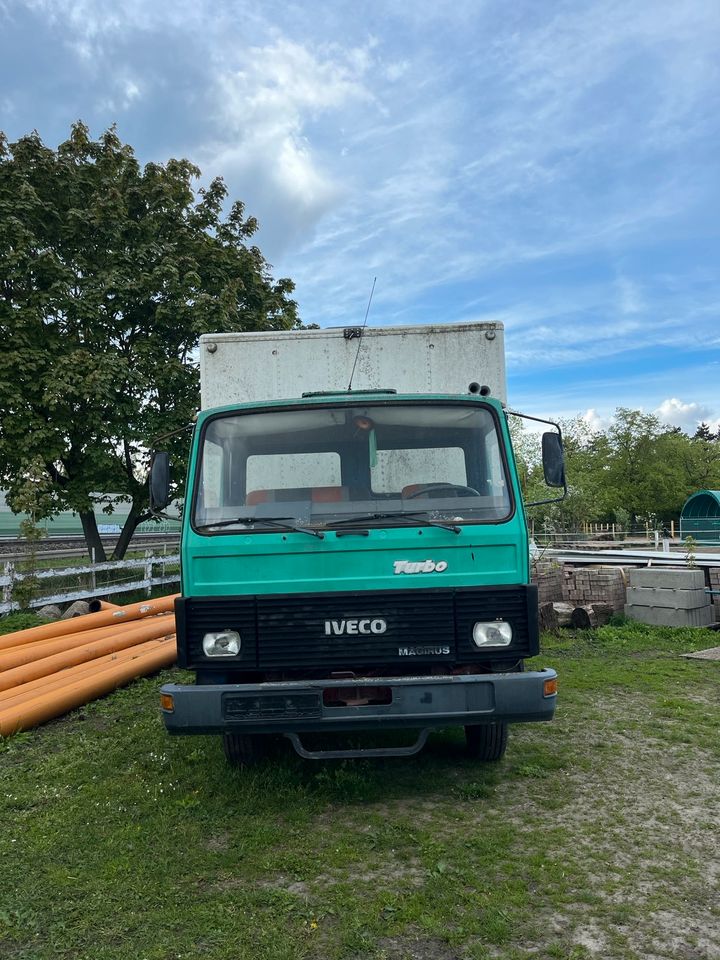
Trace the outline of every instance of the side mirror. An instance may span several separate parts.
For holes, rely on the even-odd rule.
[[[564,453],[560,434],[555,432],[545,432],[542,436],[542,460],[545,483],[550,487],[564,488],[565,484]]]
[[[163,510],[168,504],[170,500],[170,480],[169,457],[168,452],[154,452],[151,461],[149,481],[150,509],[152,513],[157,513]]]

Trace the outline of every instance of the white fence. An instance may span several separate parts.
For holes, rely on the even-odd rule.
[[[128,592],[144,591],[149,597],[153,587],[180,582],[179,554],[153,556],[147,552],[145,557],[62,568],[40,569],[32,573],[18,571],[14,562],[6,562],[0,579],[2,594],[0,605],[0,615],[20,609],[20,604],[12,599],[15,585],[29,579],[35,579],[43,585],[48,581],[65,579],[65,583],[48,592],[32,598],[27,605],[36,608],[53,603],[67,603],[79,599],[88,599]],[[116,571],[121,575],[115,579],[103,575]]]

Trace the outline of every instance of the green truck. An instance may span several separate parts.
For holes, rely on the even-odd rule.
[[[200,345],[203,406],[194,428],[185,496],[181,547],[182,593],[176,604],[178,664],[195,672],[195,684],[165,684],[160,692],[164,721],[170,734],[221,734],[229,762],[246,765],[262,757],[280,733],[306,758],[408,755],[419,752],[432,728],[464,726],[468,754],[480,760],[498,760],[506,750],[509,723],[552,719],[558,682],[553,669],[524,670],[524,660],[539,653],[537,589],[530,582],[528,531],[508,425],[502,324],[477,323],[368,329],[353,328],[204,336]],[[544,476],[549,486],[565,487],[560,429],[554,424],[542,437]],[[168,454],[155,452],[150,477],[152,509],[162,511],[170,496]],[[398,745],[367,746],[355,733],[392,729],[414,730]]]

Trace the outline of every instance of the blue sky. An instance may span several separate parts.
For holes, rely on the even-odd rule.
[[[294,278],[303,320],[328,325],[361,322],[374,275],[378,278],[370,321],[372,325],[494,319],[505,322],[511,403],[529,412],[567,416],[580,413],[599,424],[618,405],[641,407],[691,431],[699,419],[720,420],[720,4],[715,0],[580,0],[553,2],[483,0],[292,3],[209,0],[0,0],[0,127],[12,139],[35,128],[50,146],[64,139],[73,120],[82,118],[96,135],[113,122],[143,162],[183,155],[197,162],[206,178],[220,174],[261,223],[258,242],[278,274]]]

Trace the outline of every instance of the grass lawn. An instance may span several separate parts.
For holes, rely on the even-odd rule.
[[[560,699],[554,723],[513,726],[506,759],[486,766],[464,759],[460,731],[438,732],[420,757],[400,760],[320,763],[301,761],[290,752],[250,773],[225,766],[219,738],[168,738],[157,708],[159,683],[177,671],[147,679],[40,729],[0,742],[0,957],[34,960],[177,960],[289,960],[293,958],[416,960],[555,958],[667,958],[693,960],[720,958],[720,663],[678,659],[678,653],[718,644],[720,634],[707,631],[675,631],[627,625],[546,639],[538,663],[556,667],[560,676]],[[24,625],[20,616],[0,621],[0,629]]]

